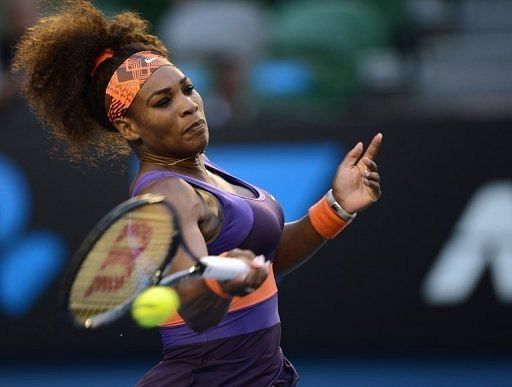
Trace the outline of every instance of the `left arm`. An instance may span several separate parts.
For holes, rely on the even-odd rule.
[[[346,156],[338,168],[332,184],[333,194],[335,199],[347,213],[356,213],[366,208],[379,199],[381,194],[380,185],[380,178],[375,160],[382,140],[382,133],[375,136],[364,154],[362,143],[358,143]],[[311,222],[309,214],[299,220],[285,224],[280,243],[274,261],[274,269],[277,274],[283,274],[296,268],[309,259],[327,241],[316,231]]]

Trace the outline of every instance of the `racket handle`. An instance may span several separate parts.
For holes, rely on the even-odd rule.
[[[206,267],[201,277],[211,278],[222,281],[232,279],[238,276],[249,272],[250,268],[245,262],[239,259],[216,256],[207,256],[199,259]]]

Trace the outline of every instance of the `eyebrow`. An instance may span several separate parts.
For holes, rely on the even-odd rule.
[[[147,104],[149,104],[149,103],[153,97],[162,94],[166,94],[171,92],[172,91],[172,87],[168,87],[156,91],[151,94],[147,100]],[[181,85],[190,79],[186,76],[185,76],[179,81],[180,85]]]

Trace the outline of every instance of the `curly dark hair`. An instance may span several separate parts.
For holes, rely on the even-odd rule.
[[[50,133],[58,143],[63,143],[71,161],[95,163],[98,158],[116,158],[129,154],[129,147],[118,131],[110,124],[105,114],[104,101],[106,87],[110,78],[119,65],[127,58],[138,51],[152,51],[167,57],[168,53],[164,44],[156,37],[149,33],[149,24],[138,15],[132,12],[123,12],[111,18],[107,17],[87,0],[66,0],[53,16],[43,18],[33,27],[28,29],[18,45],[13,64],[14,71],[21,71],[23,75],[23,93],[42,122],[50,129]],[[91,77],[97,57],[106,49],[111,49],[114,53],[114,57],[103,62]]]

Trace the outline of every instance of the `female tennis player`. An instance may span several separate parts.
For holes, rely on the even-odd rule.
[[[132,149],[140,160],[140,168],[131,187],[131,195],[146,193],[162,193],[179,213],[184,241],[197,256],[220,255],[243,257],[251,268],[247,275],[223,282],[201,279],[191,280],[176,287],[182,302],[179,314],[161,326],[164,355],[162,361],[145,374],[139,386],[227,386],[295,386],[299,376],[280,350],[280,321],[277,309],[277,289],[274,275],[288,272],[301,264],[328,240],[334,238],[361,211],[380,198],[380,179],[375,160],[383,136],[377,133],[365,152],[361,142],[350,150],[338,168],[330,189],[300,220],[284,224],[281,207],[267,192],[233,176],[210,161],[204,153],[209,139],[208,126],[201,97],[194,88],[192,81],[169,60],[167,50],[158,38],[149,34],[147,23],[132,13],[121,13],[109,19],[85,0],[70,1],[53,16],[43,19],[25,35],[18,48],[14,67],[23,72],[25,94],[39,116],[58,140],[65,141],[71,159],[94,161],[96,157],[127,154]],[[193,265],[187,254],[178,252],[170,268],[170,273]]]

